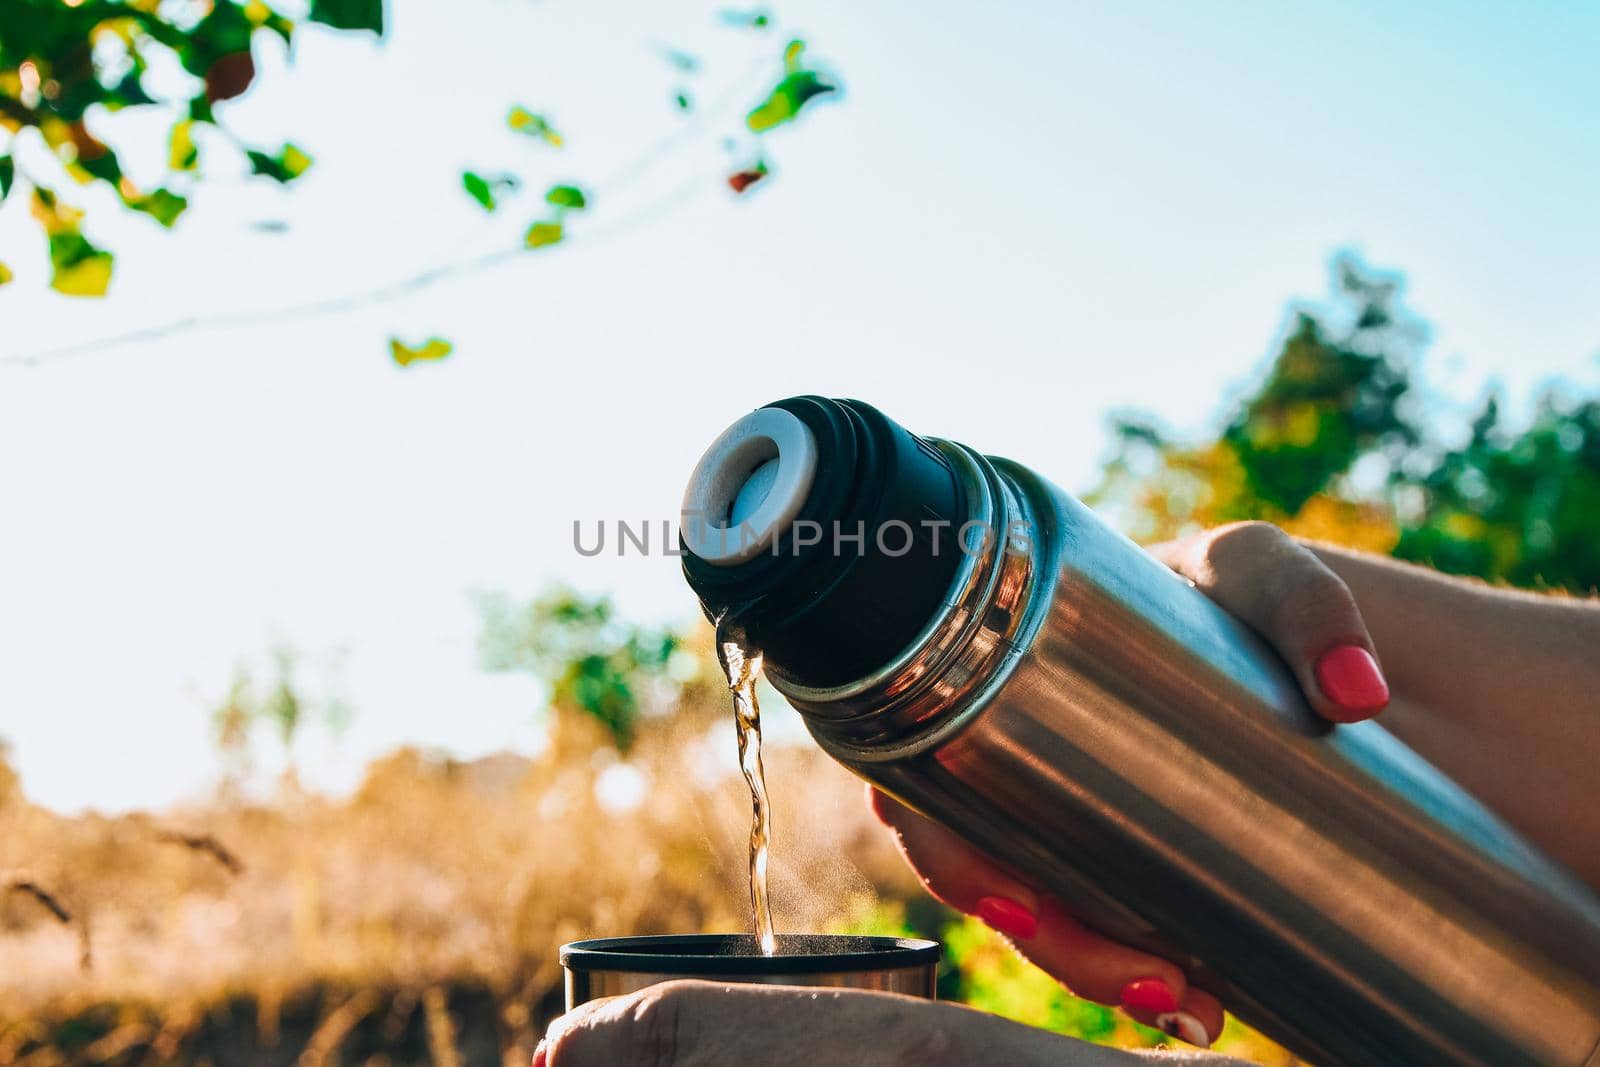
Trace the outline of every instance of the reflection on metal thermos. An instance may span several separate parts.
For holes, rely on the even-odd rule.
[[[770,681],[800,712],[819,745],[850,769],[1046,887],[1099,931],[1172,960],[1247,1021],[1316,1064],[1600,1065],[1600,901],[1375,722],[1332,728],[1310,712],[1286,667],[1255,635],[1068,495],[1025,468],[952,442],[919,438],[862,402],[798,396],[748,414],[714,442],[694,472],[683,505],[684,571],[707,613],[764,651]]]

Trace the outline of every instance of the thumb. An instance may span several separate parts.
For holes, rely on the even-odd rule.
[[[1311,551],[1270,523],[1250,522],[1221,527],[1181,541],[1151,546],[1150,553],[1190,580],[1202,592],[1265,638],[1293,671],[1301,689],[1314,710],[1329,721],[1344,723],[1370,718],[1387,706],[1390,695],[1374,646],[1352,593],[1342,580]]]

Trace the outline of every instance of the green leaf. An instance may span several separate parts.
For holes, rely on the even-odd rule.
[[[65,295],[99,297],[105,294],[111,278],[114,258],[112,254],[94,246],[76,228],[49,234],[49,246],[52,270],[50,286]]]
[[[14,161],[10,155],[0,156],[0,201],[4,200],[9,193],[14,181],[15,169]]]
[[[200,78],[205,78],[217,59],[226,55],[250,51],[250,35],[256,28],[239,5],[229,2],[209,4],[204,9],[206,13],[192,28],[176,50],[181,63],[188,72]]]
[[[443,360],[453,352],[453,345],[449,341],[436,337],[431,337],[414,348],[393,337],[389,341],[391,356],[395,363],[403,368],[417,362],[430,362]]]
[[[286,44],[292,43],[292,37],[295,23],[291,20],[275,13],[264,23],[265,28],[279,35]]]
[[[747,127],[754,133],[762,133],[794,119],[808,102],[819,96],[837,91],[836,87],[823,82],[815,71],[800,69],[790,73],[776,86],[765,100],[748,114],[746,120]]]
[[[579,188],[569,185],[555,185],[548,190],[545,198],[548,203],[559,208],[578,210],[586,208],[587,204],[584,193]]]
[[[131,209],[147,214],[165,228],[171,228],[188,205],[187,199],[164,188],[159,188],[148,194],[124,199],[124,203]]]
[[[692,107],[692,101],[686,93],[680,92],[675,95],[675,103],[678,108],[683,111],[689,111]]]
[[[369,30],[381,36],[384,28],[382,0],[312,0],[309,18],[313,21],[344,30]]]
[[[292,177],[297,177],[305,172],[311,165],[313,159],[296,146],[286,143],[279,155],[279,161]]]
[[[528,248],[540,248],[558,243],[564,238],[563,227],[560,222],[550,222],[543,221],[534,223],[525,234],[525,243]]]
[[[102,180],[116,186],[122,177],[120,165],[114,153],[102,146],[94,154],[81,153],[74,163],[69,165],[69,169],[87,174],[93,178]]]
[[[467,171],[462,173],[462,184],[466,192],[486,210],[492,212],[496,206],[493,192],[487,180],[473,172]]]
[[[492,212],[498,207],[497,194],[516,190],[519,186],[519,181],[514,175],[504,174],[493,176],[484,176],[471,171],[464,171],[462,175],[462,185],[466,192],[486,210]]]
[[[564,141],[562,136],[544,116],[535,114],[520,105],[512,108],[507,119],[508,127],[514,131],[543,140],[553,147],[561,147]]]
[[[168,162],[169,168],[176,171],[194,171],[198,163],[198,152],[193,140],[193,120],[185,119],[175,124],[170,132]]]
[[[257,150],[247,150],[253,173],[266,176],[285,184],[299,177],[311,166],[312,159],[292,143],[286,143],[275,157]]]

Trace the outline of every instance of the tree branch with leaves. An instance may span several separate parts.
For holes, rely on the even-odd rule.
[[[219,150],[242,155],[252,175],[284,185],[295,183],[313,166],[310,151],[289,140],[275,147],[246,144],[228,129],[218,106],[247,92],[258,81],[251,43],[262,33],[292,44],[303,27],[263,0],[12,0],[0,25],[0,211],[12,200],[27,200],[49,246],[50,287],[69,296],[103,296],[112,284],[116,255],[91,239],[84,214],[68,194],[71,184],[110,186],[124,207],[169,230],[178,224],[204,180],[203,158]],[[782,47],[779,79],[744,114],[743,133],[754,139],[795,120],[812,102],[838,93],[837,80],[807,62],[805,42],[793,38]],[[169,114],[165,176],[150,189],[137,185],[123,170],[116,148],[102,136],[105,114],[130,108],[162,109]],[[568,180],[545,186],[538,208],[527,213],[518,246],[523,252],[547,249],[569,240],[569,218],[592,208],[596,190],[590,183]],[[337,31],[384,35],[383,0],[311,0],[306,19]],[[497,212],[530,184],[521,174],[467,170],[461,173],[462,191],[488,213]],[[506,127],[544,150],[561,151],[567,140],[548,115],[519,104],[508,108]],[[730,150],[744,154],[726,176],[727,186],[740,195],[773,173],[766,153],[757,144],[729,140]],[[449,339],[428,337],[418,340],[389,339],[390,357],[401,367],[443,360],[454,351]],[[697,111],[696,94],[689,84],[701,71],[697,57],[669,48],[663,54],[684,82],[673,94],[673,107],[685,117]],[[153,96],[144,77],[157,60],[173,60],[189,77],[186,91],[168,99]],[[220,315],[135,330],[93,344],[113,344],[176,332],[204,323],[221,327],[240,324],[249,317]],[[723,25],[765,36],[777,25],[770,11],[723,10],[717,17]],[[284,310],[284,314],[332,313],[369,302],[370,293]],[[462,272],[462,264],[433,269],[386,290],[410,290]],[[479,268],[506,262],[510,256],[497,253],[464,266]],[[15,366],[36,365],[43,357],[13,355],[2,362]],[[0,261],[0,286],[12,280],[12,270]],[[77,353],[76,345],[44,356]]]
[[[1462,440],[1431,415],[1415,368],[1428,331],[1403,305],[1401,279],[1344,254],[1334,259],[1331,299],[1292,310],[1276,355],[1255,389],[1225,412],[1219,432],[1187,438],[1174,435],[1144,415],[1126,414],[1114,418],[1115,452],[1089,501],[1111,513],[1132,536],[1144,542],[1172,539],[1201,528],[1250,519],[1270,520],[1298,535],[1386,553],[1455,573],[1523,586],[1590,593],[1600,585],[1600,400],[1554,386],[1543,391],[1527,426],[1508,425],[1498,398],[1490,394]]]
[[[84,186],[98,182],[111,186],[124,206],[170,229],[184,213],[200,176],[202,130],[212,130],[248,160],[252,173],[287,185],[311,167],[311,157],[291,142],[274,147],[245,145],[229,132],[214,107],[245,93],[257,78],[250,43],[257,32],[273,34],[289,44],[297,31],[295,23],[261,0],[171,3],[154,0],[10,0],[0,24],[0,127],[8,134],[0,163],[0,202],[24,186],[48,243],[52,288],[71,296],[101,296],[108,290],[114,270],[114,254],[94,244],[84,231],[84,213],[66,203],[59,185],[18,165],[18,148],[25,138],[36,139],[65,176]],[[129,108],[160,108],[174,115],[168,135],[166,176],[156,188],[142,189],[123,171],[116,149],[95,132],[101,114]],[[312,0],[309,19],[345,31],[383,32],[382,0]],[[188,97],[158,99],[148,89],[144,78],[158,52],[172,57],[191,78]],[[12,272],[0,263],[0,284],[10,280]]]

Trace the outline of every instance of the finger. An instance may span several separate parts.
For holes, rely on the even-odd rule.
[[[1040,897],[1031,885],[988,858],[945,827],[917,813],[891,797],[869,786],[869,802],[877,818],[894,832],[899,849],[930,894],[955,909],[984,919],[1003,933],[1030,938],[1037,921]]]
[[[1331,722],[1354,722],[1375,716],[1389,702],[1389,690],[1355,599],[1344,582],[1311,551],[1269,523],[1249,522],[1222,527],[1189,539],[1152,546],[1150,551],[1225,609],[1262,635],[1288,664],[1312,708]]]
[[[635,995],[599,998],[580,1005],[552,1021],[534,1053],[532,1067],[583,1067],[590,1064],[626,1062],[633,1051],[638,1038],[637,1025],[647,1025],[656,1005]]]
[[[899,847],[930,893],[956,909],[974,915],[1009,939],[1021,953],[1081,997],[1106,1004],[1148,1008],[1150,1018],[1184,1013],[1190,992],[1184,972],[1171,962],[1114,941],[1086,927],[1062,906],[973,848],[949,830],[876,790],[869,791],[874,812],[896,833]],[[1220,1031],[1220,1007],[1216,1018],[1196,1017],[1181,1036],[1204,1045]]]
[[[1221,1006],[1208,994],[1188,986],[1185,974],[1172,962],[1119,943],[1089,928],[1059,904],[1046,897],[1041,906],[1037,935],[1027,942],[1012,940],[1023,954],[1081,998],[1121,1007],[1137,1018],[1200,1047],[1208,1047],[1220,1033],[1222,1023]]]
[[[1206,1049],[1219,1037],[1226,1020],[1221,1003],[1208,992],[1191,987],[1180,1004],[1175,1006],[1152,991],[1138,990],[1124,998],[1123,1009],[1139,1022]]]

